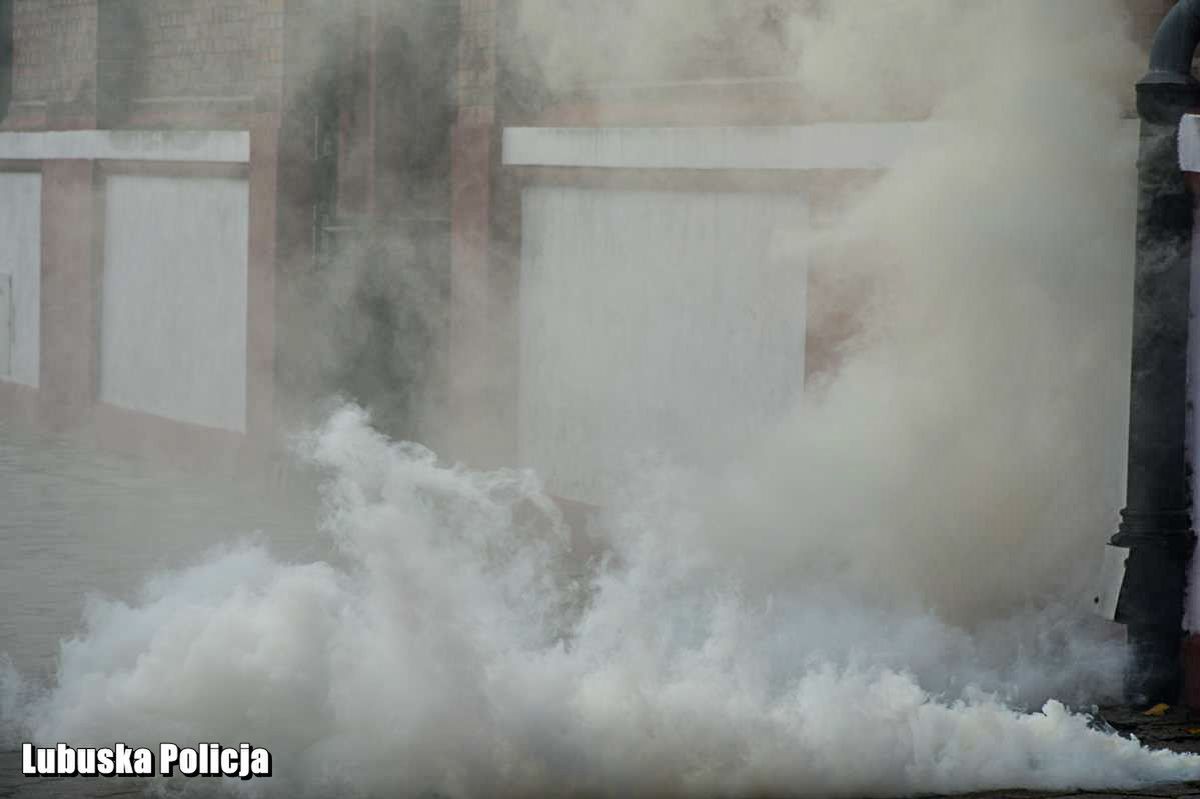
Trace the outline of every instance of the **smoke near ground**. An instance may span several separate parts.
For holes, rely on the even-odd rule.
[[[284,561],[260,544],[228,543],[192,566],[152,578],[133,602],[93,602],[78,635],[64,643],[55,681],[42,688],[9,670],[4,708],[11,728],[44,743],[250,741],[276,754],[274,779],[227,787],[283,795],[736,795],[887,796],[1000,788],[1102,789],[1200,777],[1200,758],[1153,751],[1091,725],[1083,710],[1116,697],[1123,661],[1113,628],[1087,615],[1087,589],[1119,508],[1129,327],[1134,151],[1121,111],[1138,64],[1115,4],[1096,2],[836,2],[816,18],[793,15],[779,25],[807,93],[836,112],[860,115],[894,101],[929,114],[936,133],[817,236],[786,244],[831,266],[858,310],[859,333],[842,344],[838,367],[811,384],[794,408],[715,462],[687,463],[663,451],[635,462],[587,536],[567,530],[533,472],[449,467],[420,445],[385,440],[356,406],[336,410],[298,449],[324,476],[324,530],[338,550],[331,560]],[[631,27],[629,47],[650,47],[655,27]]]
[[[283,795],[359,791],[382,795],[892,795],[996,787],[1103,788],[1196,776],[1197,759],[1142,749],[1136,742],[1095,730],[1054,699],[1025,713],[1013,708],[1047,693],[1074,698],[1105,681],[1120,665],[1102,644],[1079,634],[1079,619],[1054,610],[1013,617],[969,631],[908,608],[865,603],[832,580],[799,580],[787,591],[767,592],[696,540],[704,518],[688,509],[686,480],[666,475],[606,521],[612,532],[607,557],[578,569],[565,531],[529,472],[482,473],[437,466],[433,454],[417,446],[390,443],[370,429],[362,412],[350,407],[336,413],[305,449],[327,473],[327,528],[345,563],[281,563],[258,545],[234,545],[187,569],[152,580],[135,603],[97,603],[87,612],[83,634],[64,645],[56,687],[27,701],[25,718],[36,740],[104,741],[119,729],[128,743],[164,740],[248,740],[271,747],[277,760],[271,788]]]

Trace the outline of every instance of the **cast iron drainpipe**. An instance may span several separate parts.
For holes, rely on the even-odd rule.
[[[1187,402],[1187,359],[1193,200],[1179,165],[1178,128],[1183,114],[1200,107],[1200,83],[1191,74],[1192,59],[1200,41],[1200,0],[1180,0],[1165,17],[1153,41],[1148,74],[1137,83],[1137,108],[1141,119],[1138,164],[1139,199],[1137,224],[1127,488],[1127,502],[1118,531],[1110,543],[1129,549],[1115,619],[1126,624],[1130,658],[1125,680],[1126,701],[1137,703],[1177,702],[1181,688],[1181,655],[1183,611],[1187,569],[1193,544],[1185,446]]]

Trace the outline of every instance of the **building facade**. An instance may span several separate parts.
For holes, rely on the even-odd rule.
[[[385,357],[381,368],[361,353],[396,348],[372,345],[381,327],[404,328],[387,307],[363,330],[347,329],[347,320],[372,314],[362,284],[394,284],[377,266],[396,256],[408,272],[448,263],[448,152],[457,7],[451,4],[320,3],[277,0],[125,2],[121,0],[7,0],[0,4],[1,53],[0,198],[5,235],[0,287],[0,398],[6,416],[84,435],[107,445],[230,467],[269,458],[289,426],[288,411],[333,386],[348,386],[396,417],[403,412],[402,379]],[[443,41],[445,57],[412,63],[409,43]],[[428,110],[422,130],[395,124],[419,102]],[[335,268],[353,271],[353,281],[335,277]],[[378,130],[397,131],[379,146]]]
[[[7,62],[0,65],[0,174],[5,266],[0,284],[0,395],[7,413],[178,456],[204,451],[224,462],[273,448],[312,397],[338,390],[371,405],[382,425],[398,435],[417,435],[476,463],[535,462],[552,472],[550,449],[573,451],[598,430],[621,428],[621,395],[665,389],[675,378],[625,360],[632,382],[588,403],[549,383],[571,367],[551,345],[568,319],[572,336],[597,336],[605,323],[580,317],[563,287],[689,244],[710,272],[730,258],[778,263],[786,232],[821,224],[904,149],[918,129],[923,109],[887,108],[875,119],[840,119],[810,102],[790,75],[779,28],[802,0],[752,0],[711,30],[691,31],[690,55],[650,62],[622,51],[620,42],[571,33],[571,6],[526,0],[359,0],[335,5],[314,0],[1,0],[0,27]],[[809,376],[829,368],[838,341],[853,331],[853,318],[818,264],[797,264],[789,302],[807,313],[768,320],[736,342],[753,370],[757,337],[805,340],[799,350],[778,355],[794,366],[750,404],[762,413]],[[640,331],[632,321],[663,297],[648,297],[622,321],[645,353],[691,331]],[[1136,35],[1148,42],[1169,1],[1128,0]],[[664,229],[643,231],[634,252],[606,252],[612,231],[657,216]],[[682,439],[707,411],[696,405],[690,418],[669,418],[674,400],[663,394],[653,424]],[[570,43],[572,71],[531,59],[529,51],[553,54],[555,37]],[[719,389],[716,373],[674,384],[693,398]],[[548,258],[578,265],[571,276],[541,268]],[[582,213],[597,225],[554,238]],[[587,495],[580,475],[564,478],[563,490]],[[711,246],[690,237],[696,225],[720,240]],[[595,418],[561,416],[587,403]],[[624,219],[622,208],[635,199],[646,207]],[[620,31],[618,3],[605,26]],[[556,431],[572,427],[578,440],[560,440]],[[705,371],[692,363],[674,377]],[[696,307],[697,319],[722,309]],[[747,302],[728,291],[722,302]]]
[[[856,331],[856,292],[789,240],[829,223],[921,136],[927,109],[897,105],[849,119],[806,98],[782,47],[782,20],[813,5],[809,0],[748,0],[660,60],[635,57],[620,42],[572,29],[571,2],[542,4],[560,15],[532,26],[529,0],[0,0],[0,420],[70,431],[106,446],[234,470],[270,463],[315,402],[335,391],[366,403],[387,432],[428,442],[451,458],[484,465],[535,465],[556,495],[583,503],[604,502],[631,442],[651,442],[711,459],[801,393],[804,385],[836,367],[838,345]],[[1135,37],[1147,45],[1172,0],[1126,0]],[[678,303],[680,286],[705,284],[667,324],[655,309]],[[623,3],[594,4],[614,15],[602,28],[619,31]],[[731,354],[721,365],[688,355],[708,348]],[[709,322],[738,315],[754,322],[729,329]]]

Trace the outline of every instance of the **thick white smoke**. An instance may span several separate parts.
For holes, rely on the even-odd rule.
[[[914,153],[861,197],[840,222],[803,245],[850,287],[863,332],[845,345],[839,369],[810,387],[797,409],[715,468],[665,462],[633,470],[586,547],[569,535],[532,473],[448,468],[422,447],[383,440],[355,407],[337,411],[303,449],[326,474],[327,530],[339,549],[335,562],[283,563],[258,544],[227,546],[196,566],[151,580],[136,603],[94,603],[79,636],[65,643],[55,685],[9,706],[17,724],[44,743],[251,741],[276,753],[272,793],[478,796],[557,795],[898,795],[997,788],[1101,789],[1200,777],[1200,758],[1146,750],[1068,710],[1114,697],[1123,663],[1112,629],[1084,613],[1085,588],[1118,509],[1129,327],[1134,153],[1120,107],[1136,67],[1115,6],[1107,2],[838,2],[819,18],[796,16],[789,27],[805,90],[832,113],[922,108],[943,125],[933,147]]]
[[[757,532],[748,538],[771,569],[838,568],[862,591],[919,602],[957,619],[977,618],[1053,594],[1079,597],[1121,501],[1132,289],[1135,128],[1120,112],[1140,63],[1126,38],[1116,5],[1088,0],[1047,3],[1016,1],[1001,3],[831,3],[826,18],[795,17],[803,71],[815,96],[848,108],[887,107],[885,93],[928,107],[937,132],[927,148],[904,160],[811,247],[834,271],[871,287],[859,313],[864,331],[846,347],[842,369],[831,381],[810,388],[805,404],[753,453],[745,502],[720,497],[716,505]],[[849,64],[834,57],[858,49],[864,59]],[[884,79],[867,81],[863,64],[877,66]]]
[[[150,581],[136,604],[94,604],[79,637],[64,644],[57,686],[26,707],[25,721],[38,741],[98,742],[249,741],[272,748],[277,760],[270,788],[282,796],[352,791],[393,795],[893,795],[999,787],[1103,788],[1198,776],[1200,759],[1144,749],[1134,741],[1096,730],[1055,700],[1024,714],[1004,700],[1102,682],[1115,666],[1102,647],[1055,628],[1052,613],[969,633],[908,609],[865,608],[828,581],[813,580],[767,595],[696,540],[701,519],[677,503],[688,481],[666,476],[625,512],[610,517],[609,555],[600,563],[578,564],[555,514],[528,472],[481,473],[439,466],[427,450],[388,442],[370,429],[362,412],[350,407],[335,414],[309,445],[311,455],[328,473],[328,527],[345,562],[288,564],[251,545],[226,548],[195,567]]]

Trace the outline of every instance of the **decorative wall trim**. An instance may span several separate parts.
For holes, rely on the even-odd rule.
[[[248,131],[150,131],[78,130],[73,131],[19,132],[0,132],[0,159],[21,160],[57,160],[74,159],[97,160],[168,161],[223,163],[249,163],[250,137]]]
[[[933,142],[942,124],[926,122],[896,122],[892,123],[834,123],[797,126],[663,127],[615,127],[593,128],[563,127],[511,127],[503,131],[503,164],[513,166],[589,167],[637,169],[680,169],[795,170],[840,169],[877,170],[889,168],[900,156],[925,142]]]

